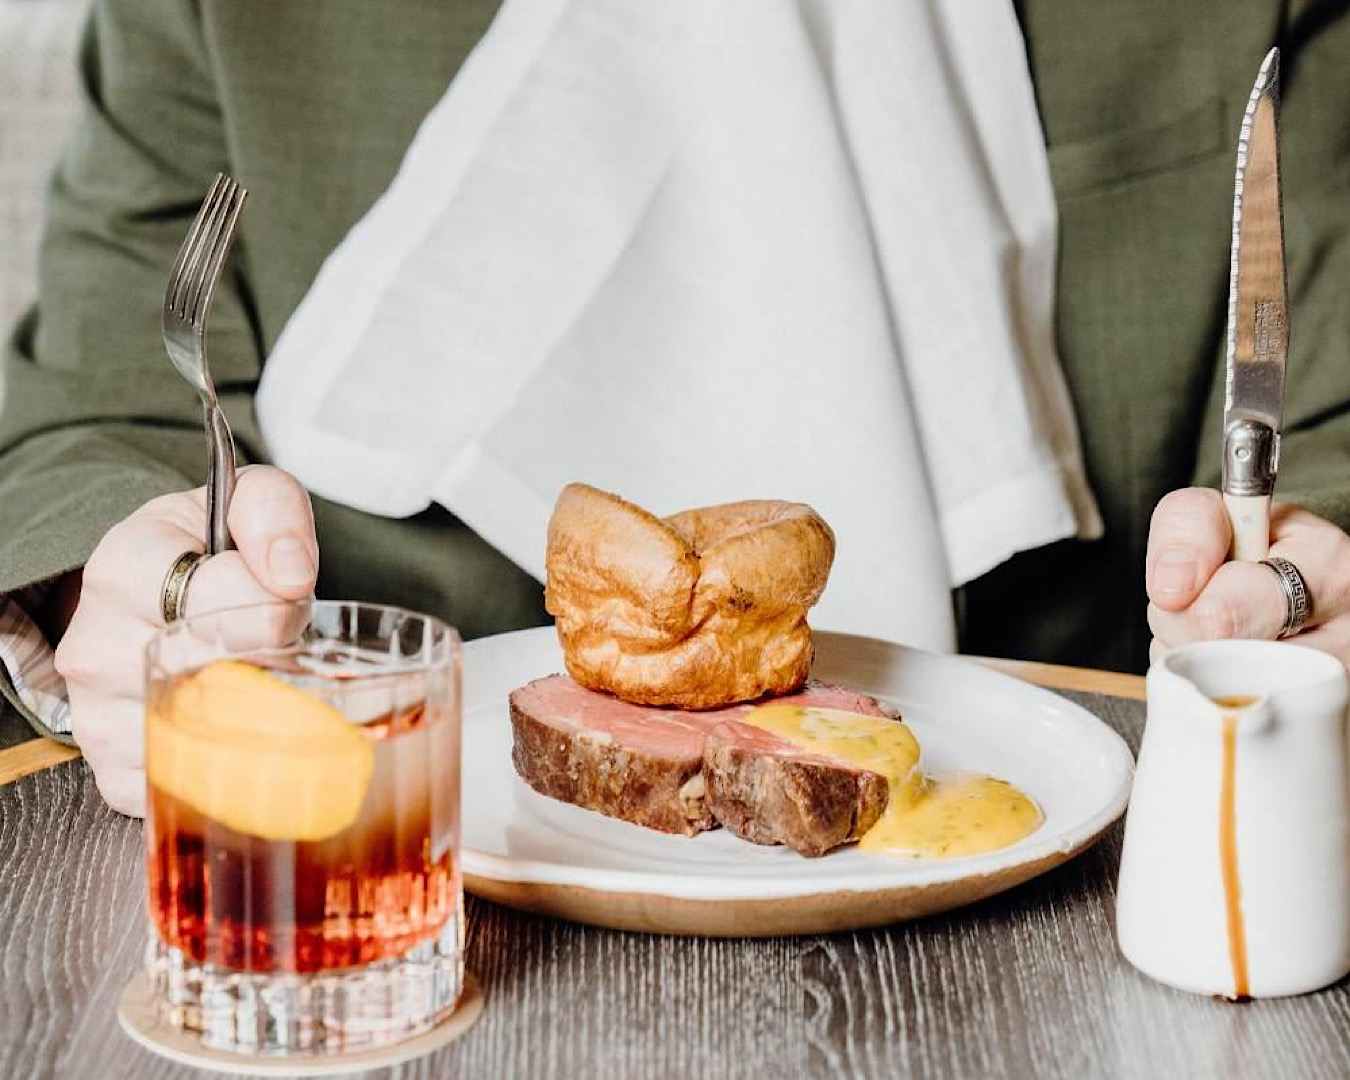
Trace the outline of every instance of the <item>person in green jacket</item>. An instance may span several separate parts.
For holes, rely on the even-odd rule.
[[[133,814],[142,808],[140,648],[161,622],[159,588],[176,555],[202,545],[204,454],[198,407],[164,357],[156,318],[168,268],[212,174],[229,171],[253,191],[231,274],[219,286],[212,317],[211,365],[246,468],[230,511],[238,549],[205,562],[192,584],[191,608],[317,594],[401,604],[444,617],[470,637],[546,622],[540,586],[440,507],[401,521],[377,518],[307,494],[292,478],[268,466],[250,404],[266,356],[327,255],[390,183],[414,131],[494,17],[498,0],[422,0],[241,3],[235,0],[99,0],[81,49],[84,115],[54,178],[41,259],[39,305],[19,324],[8,347],[0,442],[0,605],[31,618],[52,645],[69,704],[39,718],[35,685],[4,664],[0,691],[40,731],[79,741],[111,806]],[[1106,526],[1102,540],[1062,542],[1019,554],[955,595],[962,651],[1140,671],[1151,648],[1211,637],[1278,635],[1286,608],[1275,577],[1261,566],[1225,563],[1229,527],[1216,492],[1234,137],[1258,61],[1272,43],[1284,50],[1283,159],[1293,329],[1275,550],[1298,564],[1314,595],[1314,621],[1298,639],[1350,661],[1350,137],[1350,19],[1344,6],[1281,0],[1139,0],[1109,5],[1018,0],[1061,222],[1058,348],[1081,428],[1087,471]]]

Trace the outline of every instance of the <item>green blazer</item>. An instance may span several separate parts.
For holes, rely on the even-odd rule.
[[[496,12],[495,0],[100,0],[80,51],[86,108],[53,181],[40,269],[40,304],[17,327],[6,353],[6,398],[0,425],[0,594],[81,566],[104,531],[150,497],[203,482],[205,451],[196,399],[166,363],[157,317],[168,267],[213,173],[228,170],[253,191],[232,274],[218,290],[212,326],[212,367],[244,459],[266,460],[250,404],[268,352],[326,256],[390,182],[413,133]],[[1237,125],[1261,56],[1273,42],[1285,46],[1284,155],[1289,276],[1294,310],[1281,496],[1350,526],[1350,17],[1312,0],[1119,0],[1115,3],[1019,1],[1062,220],[1058,338],[1107,532],[1100,542],[1066,542],[1020,555],[958,593],[961,646],[967,651],[1130,670],[1145,666],[1148,640],[1142,567],[1151,506],[1170,488],[1217,482],[1228,239]],[[392,522],[316,499],[321,595],[389,601],[437,613],[473,636],[546,621],[540,587],[441,508]]]

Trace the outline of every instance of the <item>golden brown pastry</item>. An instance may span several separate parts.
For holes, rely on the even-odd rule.
[[[836,545],[830,527],[807,505],[777,501],[748,501],[692,510],[661,519],[619,497],[582,484],[570,484],[560,493],[548,530],[546,607],[555,618],[569,674],[580,684],[640,704],[706,709],[795,690],[806,681],[813,650],[806,614],[823,592]]]

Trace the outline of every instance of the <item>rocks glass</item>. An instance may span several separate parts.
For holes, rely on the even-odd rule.
[[[210,1048],[244,1054],[335,1054],[379,1047],[426,1031],[454,1010],[463,984],[463,918],[459,853],[461,650],[457,632],[430,616],[362,603],[308,601],[235,608],[178,621],[159,633],[147,649],[146,737],[149,975],[160,1015]]]

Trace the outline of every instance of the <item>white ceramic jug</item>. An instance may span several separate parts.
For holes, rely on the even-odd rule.
[[[1171,651],[1151,666],[1147,681],[1148,715],[1127,819],[1117,901],[1117,936],[1126,959],[1151,977],[1184,990],[1233,998],[1290,995],[1318,989],[1350,973],[1350,733],[1347,729],[1347,675],[1342,663],[1328,655],[1289,643],[1216,640]]]

